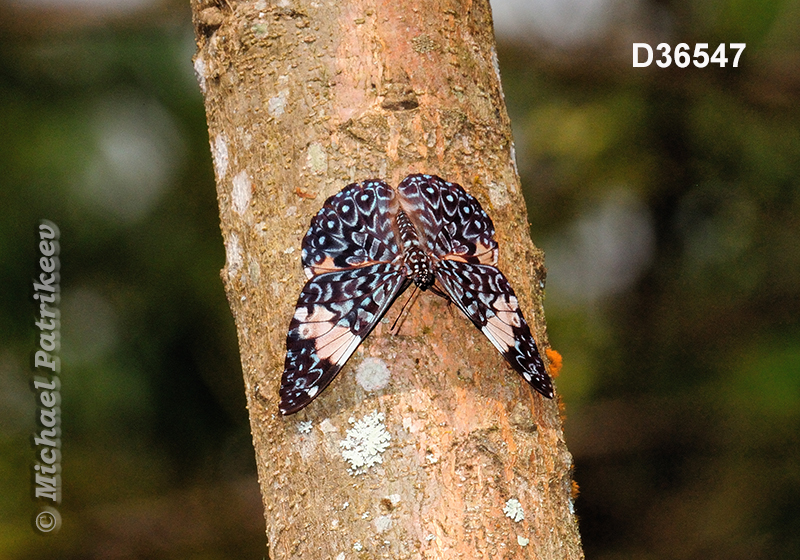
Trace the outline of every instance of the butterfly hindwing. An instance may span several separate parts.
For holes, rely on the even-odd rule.
[[[543,363],[530,330],[520,310],[516,295],[504,275],[496,267],[446,259],[439,262],[436,271],[437,279],[450,298],[491,342],[513,367],[536,391],[549,398],[553,397],[552,383]]]
[[[476,199],[470,195],[459,185],[431,175],[410,175],[397,187],[401,206],[411,209],[409,215],[417,219],[428,250],[436,261],[434,268],[437,279],[451,299],[484,334],[515,369],[539,392],[548,397],[553,397],[552,382],[547,374],[529,327],[525,321],[513,290],[504,275],[497,269],[498,249],[492,221]]]
[[[295,313],[291,321],[287,338],[287,352],[280,392],[281,400],[280,409],[283,414],[290,414],[303,408],[321,392],[335,377],[363,339],[369,334],[394,301],[408,285],[408,279],[386,262],[361,267],[317,275],[307,282],[298,300]]]
[[[308,280],[298,300],[287,338],[287,352],[280,392],[282,414],[290,414],[303,408],[321,392],[338,373],[363,339],[369,334],[397,296],[407,287],[408,282],[396,262],[400,254],[392,221],[397,205],[394,191],[382,181],[372,180],[349,185],[328,199],[312,221],[302,243],[302,263]]]

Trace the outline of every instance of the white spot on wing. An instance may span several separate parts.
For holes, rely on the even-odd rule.
[[[516,327],[521,327],[521,321],[519,316],[516,312],[504,311],[498,311],[497,315],[500,320],[509,325]]]
[[[323,359],[329,359],[329,355],[333,353],[340,345],[335,344],[336,340],[345,334],[349,333],[349,329],[334,326],[329,322],[316,322],[306,321],[300,325],[298,329],[300,336],[304,339],[316,339],[315,346],[319,357]],[[341,330],[336,331],[337,328]]]
[[[298,320],[300,322],[305,322],[308,316],[308,312],[307,307],[303,306],[298,308],[297,307],[294,315],[294,319]]]
[[[505,353],[516,344],[510,326],[504,323],[496,316],[487,318],[487,323],[482,330],[502,353]]]
[[[507,296],[502,299],[498,298],[496,302],[494,303],[494,307],[499,311],[512,311],[516,312],[519,308],[518,301],[516,297],[512,296]]]
[[[328,323],[335,317],[334,313],[325,307],[320,305],[316,305],[313,309],[311,314],[307,316],[306,320],[309,322],[321,322]]]
[[[352,354],[360,343],[362,338],[358,336],[353,336],[352,340],[347,345],[342,347],[340,350],[331,356],[331,360],[338,364],[342,365]]]

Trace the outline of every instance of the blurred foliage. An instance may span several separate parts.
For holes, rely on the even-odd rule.
[[[265,549],[263,519],[233,323],[218,274],[224,260],[202,99],[192,71],[193,37],[187,20],[178,23],[140,28],[98,27],[32,37],[5,35],[0,60],[0,128],[3,132],[0,238],[1,327],[0,369],[4,382],[0,497],[0,556],[5,558],[264,557]],[[35,505],[29,498],[33,449],[28,441],[34,428],[35,396],[28,386],[29,356],[36,347],[32,279],[37,273],[36,229],[40,218],[52,219],[61,230],[62,437],[63,525],[58,536],[42,538],[30,528]]]
[[[800,2],[705,0],[648,3],[663,39],[614,37],[568,51],[501,43],[499,55],[534,241],[545,249],[549,271],[546,306],[550,340],[566,361],[557,386],[567,404],[567,435],[582,492],[576,504],[588,558],[800,558],[800,209]],[[224,262],[203,107],[189,61],[194,49],[188,20],[155,24],[145,18],[144,24],[78,26],[63,32],[0,32],[0,121],[4,150],[0,151],[0,286],[0,375],[4,389],[0,402],[0,556],[7,558],[71,557],[262,558],[265,538],[234,329],[218,273]],[[33,451],[29,439],[35,422],[28,361],[36,343],[30,281],[36,273],[35,226],[44,217],[61,227],[64,525],[57,537],[38,538],[29,525],[35,506],[28,496]],[[739,68],[632,69],[630,39],[651,42],[747,42]]]

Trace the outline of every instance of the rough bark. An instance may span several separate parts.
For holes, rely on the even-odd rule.
[[[395,185],[410,172],[431,172],[459,183],[479,200],[495,222],[501,266],[515,288],[541,350],[548,348],[542,304],[545,271],[542,253],[531,244],[499,75],[488,0],[432,0],[416,3],[387,0],[284,0],[272,1],[192,0],[198,50],[194,64],[205,99],[227,262],[221,274],[237,327],[271,558],[582,558],[576,520],[571,512],[571,457],[564,442],[558,404],[536,395],[457,309],[429,292],[418,296],[398,334],[388,332],[400,305],[376,328],[325,392],[297,416],[278,415],[278,388],[283,366],[286,330],[305,279],[300,266],[300,243],[311,219],[328,197],[352,182],[379,177]],[[391,441],[381,464],[360,475],[350,474],[339,445],[352,423],[375,410],[383,412]],[[368,393],[356,382],[355,369],[368,356],[384,361],[391,371],[391,383],[383,390]],[[511,497],[520,501],[526,518],[514,523],[502,510]],[[313,422],[307,434],[299,429],[303,421]]]

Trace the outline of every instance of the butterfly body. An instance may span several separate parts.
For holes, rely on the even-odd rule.
[[[396,222],[399,233],[404,261],[406,266],[406,274],[420,289],[425,290],[433,285],[435,278],[433,270],[433,265],[430,258],[421,247],[419,239],[416,230],[405,212],[401,210],[397,213]]]
[[[459,186],[432,175],[410,175],[395,190],[377,179],[350,185],[328,199],[314,218],[302,244],[302,262],[308,280],[298,300],[287,338],[287,353],[280,393],[282,414],[291,414],[303,408],[329,384],[355,350],[400,295],[413,283],[423,290],[429,289],[450,299],[487,337],[517,371],[540,393],[552,398],[552,385],[529,329],[519,309],[517,298],[505,277],[497,268],[498,249],[491,220],[477,201]]]

